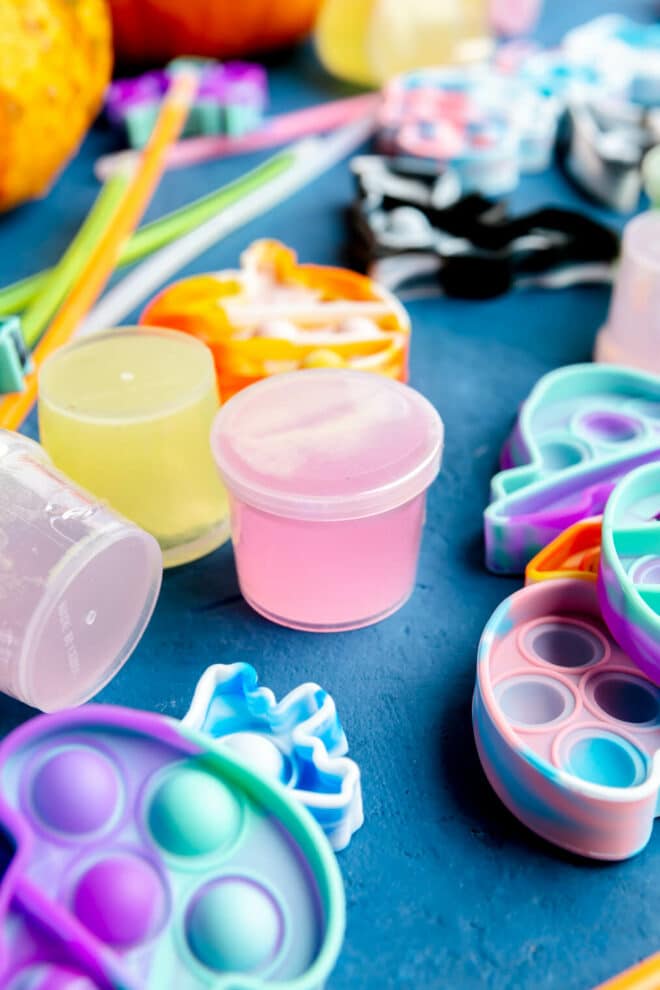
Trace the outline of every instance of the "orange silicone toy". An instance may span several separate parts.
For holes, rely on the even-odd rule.
[[[576,578],[592,582],[596,582],[600,557],[601,533],[601,516],[580,521],[569,527],[543,549],[528,563],[525,573],[525,585],[544,580],[560,578]]]
[[[193,276],[168,287],[150,302],[141,316],[140,323],[185,331],[205,342],[213,353],[221,396],[224,401],[244,387],[274,373],[314,367],[336,367],[369,370],[403,381],[407,381],[410,325],[407,313],[395,297],[367,277],[345,269],[298,263],[296,253],[278,242],[263,240],[255,243],[242,255],[242,270]],[[305,332],[320,324],[317,318],[297,326],[298,336],[295,340],[272,333],[251,332],[233,322],[231,307],[245,303],[248,311],[251,304],[246,295],[250,274],[267,277],[278,291],[306,289],[313,293],[312,314],[322,313],[326,304],[343,306],[349,316],[367,315],[376,327],[376,333],[361,339],[354,331],[342,341],[342,332],[333,333],[331,342],[304,341]],[[285,317],[296,323],[295,305]],[[262,309],[268,311],[269,301],[264,301]],[[281,311],[283,304],[272,303]]]

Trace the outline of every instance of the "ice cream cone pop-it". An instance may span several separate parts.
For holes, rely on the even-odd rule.
[[[276,241],[257,241],[242,255],[241,270],[194,276],[169,286],[149,304],[142,315],[140,323],[180,329],[201,339],[212,350],[222,401],[244,387],[273,374],[307,368],[330,367],[372,371],[403,381],[407,381],[410,323],[406,312],[393,295],[365,276],[343,269],[298,263],[295,253]]]
[[[246,663],[209,666],[199,681],[189,710],[182,724],[208,733],[245,759],[254,770],[286,786],[320,824],[334,849],[341,850],[347,846],[353,833],[364,823],[359,766],[346,756],[348,744],[332,698],[318,684],[301,684],[278,702],[268,688],[260,687],[255,669]]]
[[[620,860],[638,853],[649,841],[657,810],[660,781],[660,689],[644,676],[616,641],[602,621],[595,584],[583,580],[565,579],[541,582],[521,589],[500,605],[486,625],[480,644],[473,707],[473,725],[480,759],[491,785],[512,813],[543,838],[577,854],[603,860]]]
[[[78,711],[34,719],[7,736],[0,746],[0,821],[16,850],[0,882],[0,983],[5,990],[201,990],[321,990],[338,956],[344,929],[344,894],[333,852],[309,815],[279,787],[256,775],[226,749],[218,750],[208,738],[164,716],[108,706],[89,706]]]
[[[648,677],[660,685],[660,463],[639,468],[620,481],[611,495],[604,512],[601,560],[598,585],[599,599],[603,617],[615,638]]]
[[[521,407],[515,427],[501,455],[502,470],[491,480],[491,503],[485,511],[486,562],[490,570],[503,573],[522,573],[530,559],[571,524],[601,513],[615,484],[638,465],[660,461],[660,377],[621,367],[585,364],[565,367],[546,375],[539,381]]]

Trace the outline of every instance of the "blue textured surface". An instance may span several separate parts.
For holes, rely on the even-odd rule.
[[[660,840],[655,838],[638,858],[612,867],[577,861],[534,838],[500,806],[481,772],[472,738],[470,707],[478,639],[487,617],[520,582],[487,574],[483,565],[482,514],[500,446],[509,432],[517,406],[542,374],[562,364],[588,359],[609,300],[606,288],[586,288],[557,292],[529,291],[482,303],[447,300],[418,301],[409,306],[413,322],[412,383],[435,403],[446,423],[447,444],[442,474],[431,492],[416,593],[404,610],[376,627],[344,634],[316,636],[274,627],[249,610],[239,596],[229,547],[200,562],[167,574],[155,616],[139,648],[100,700],[184,715],[199,674],[211,663],[246,660],[279,696],[307,679],[319,682],[333,695],[362,771],[366,824],[339,859],[347,887],[349,924],[344,953],[330,985],[331,990],[434,988],[507,990],[583,990],[660,946],[660,915],[656,914]],[[0,256],[3,282],[55,261],[79,224],[96,190],[90,167],[95,155],[112,147],[114,136],[98,129],[48,198],[0,219]],[[345,168],[338,168],[277,210],[224,241],[187,271],[233,266],[239,252],[258,236],[276,236],[296,247],[303,261],[337,262],[342,238],[342,211],[352,188]],[[274,110],[292,108],[345,92],[322,75],[306,51],[273,69]],[[256,156],[168,174],[150,212],[153,217],[231,178],[256,161]],[[651,17],[651,0],[548,0],[539,36],[554,43],[567,28],[607,10]],[[582,201],[555,172],[526,179],[513,202],[522,209],[551,202],[582,205]],[[0,728],[4,732],[30,715],[28,709],[2,698]]]

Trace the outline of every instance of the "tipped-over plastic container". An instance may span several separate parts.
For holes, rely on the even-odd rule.
[[[41,710],[51,711],[80,704],[94,695],[115,675],[136,646],[156,605],[162,577],[162,554],[155,539],[90,496],[53,467],[45,451],[30,439],[0,430],[0,690]]]
[[[594,357],[598,361],[638,368],[648,372],[660,373],[660,211],[654,210],[643,213],[632,219],[624,229],[620,266],[616,278],[607,322],[598,334]]]
[[[232,398],[216,416],[211,436],[213,453],[229,493],[235,555],[241,591],[250,605],[265,617],[292,628],[322,632],[353,629],[379,621],[397,610],[412,594],[425,515],[426,492],[440,469],[444,429],[438,413],[422,395],[397,381],[363,372],[325,369],[278,375],[251,386]]]

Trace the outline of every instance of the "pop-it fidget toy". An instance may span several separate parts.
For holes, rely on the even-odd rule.
[[[164,716],[108,706],[91,706],[32,720],[9,735],[0,746],[0,821],[14,848],[0,885],[0,985],[6,990],[258,990],[270,986],[282,990],[321,990],[336,960],[344,934],[344,900],[342,882],[332,851],[314,822],[280,787],[270,785],[227,751],[213,746],[206,737]]]
[[[540,581],[568,577],[596,582],[598,574],[601,544],[601,516],[580,521],[569,527],[538,553],[527,565],[525,572],[525,584],[531,584]]]
[[[608,502],[604,513],[598,591],[603,618],[617,641],[630,655],[644,673],[660,685],[660,464],[652,464],[634,471],[617,485]]]
[[[568,526],[587,517],[601,514],[616,482],[638,466],[660,460],[660,377],[620,367],[587,364],[564,367],[541,378],[523,404],[515,428],[501,455],[502,470],[491,480],[491,502],[484,514],[487,567],[497,573],[522,573],[529,560]]]
[[[640,851],[648,842],[657,811],[660,782],[660,690],[640,672],[603,623],[595,584],[583,580],[564,579],[540,582],[522,589],[502,603],[486,625],[480,644],[473,708],[473,724],[479,755],[487,777],[502,801],[523,823],[549,841],[581,855],[608,860],[623,859]]]
[[[165,69],[151,71],[137,77],[112,81],[106,92],[105,101],[106,114],[111,123],[125,130],[130,146],[139,149],[145,146],[153,130],[163,98],[170,88],[173,76],[179,67],[192,63],[199,68],[199,88],[185,124],[184,135],[219,134],[241,135],[257,128],[261,123],[268,96],[267,72],[261,65],[236,61],[222,64],[211,60],[197,59],[177,59]]]
[[[182,723],[220,740],[258,773],[287,787],[315,818],[336,850],[346,848],[354,832],[364,823],[359,768],[353,760],[347,758],[348,744],[332,697],[315,683],[301,684],[278,702],[270,689],[259,686],[256,670],[245,662],[228,665],[215,665],[207,669],[199,681],[189,710]]]

